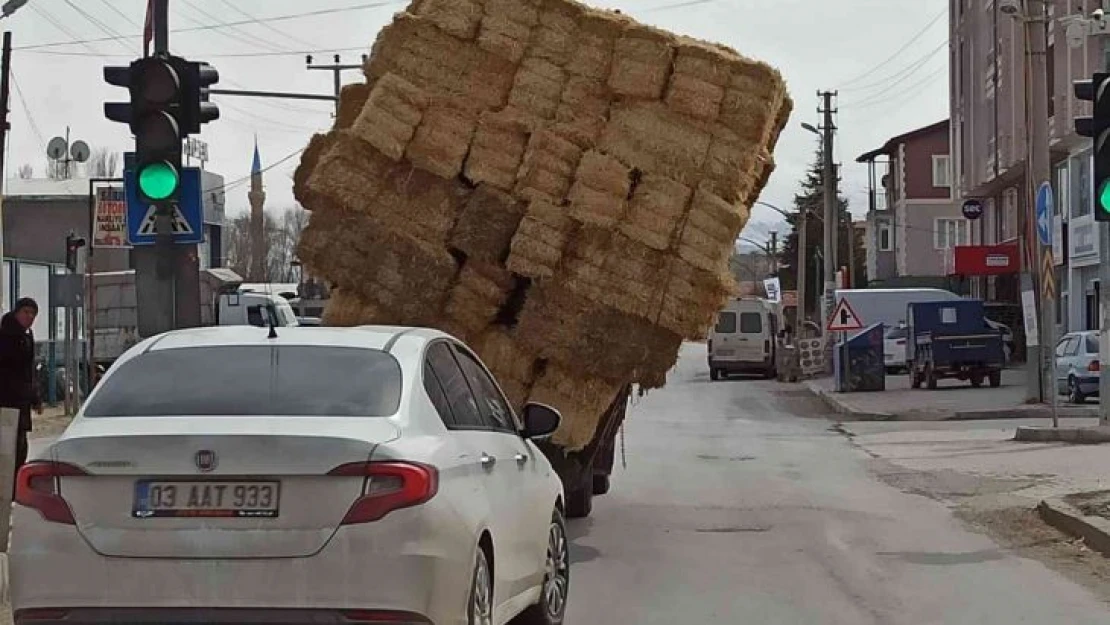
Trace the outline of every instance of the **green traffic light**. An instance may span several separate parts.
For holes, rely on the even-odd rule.
[[[139,188],[143,195],[153,200],[163,200],[172,196],[177,189],[179,182],[178,172],[169,163],[158,162],[147,165],[138,172],[138,182]]]

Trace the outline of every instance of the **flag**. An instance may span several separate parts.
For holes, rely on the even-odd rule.
[[[153,0],[148,0],[143,35],[143,53],[144,57],[149,56],[150,52],[149,49],[153,36]]]

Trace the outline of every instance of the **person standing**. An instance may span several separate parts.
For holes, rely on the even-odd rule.
[[[0,407],[19,410],[18,434],[16,452],[16,470],[26,462],[28,451],[28,434],[32,428],[31,411],[42,414],[42,405],[34,371],[35,353],[35,344],[31,328],[39,311],[37,303],[32,298],[22,298],[17,301],[13,310],[0,318]]]

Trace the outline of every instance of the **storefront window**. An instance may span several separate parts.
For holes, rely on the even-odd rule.
[[[1090,186],[1091,166],[1090,156],[1085,154],[1072,159],[1072,171],[1076,173],[1071,178],[1071,196],[1074,200],[1072,204],[1072,217],[1079,217],[1089,214],[1091,210]]]

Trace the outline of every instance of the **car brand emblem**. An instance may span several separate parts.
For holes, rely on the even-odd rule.
[[[214,451],[208,450],[201,450],[195,453],[195,463],[199,471],[207,473],[215,469],[217,465],[217,457]]]

